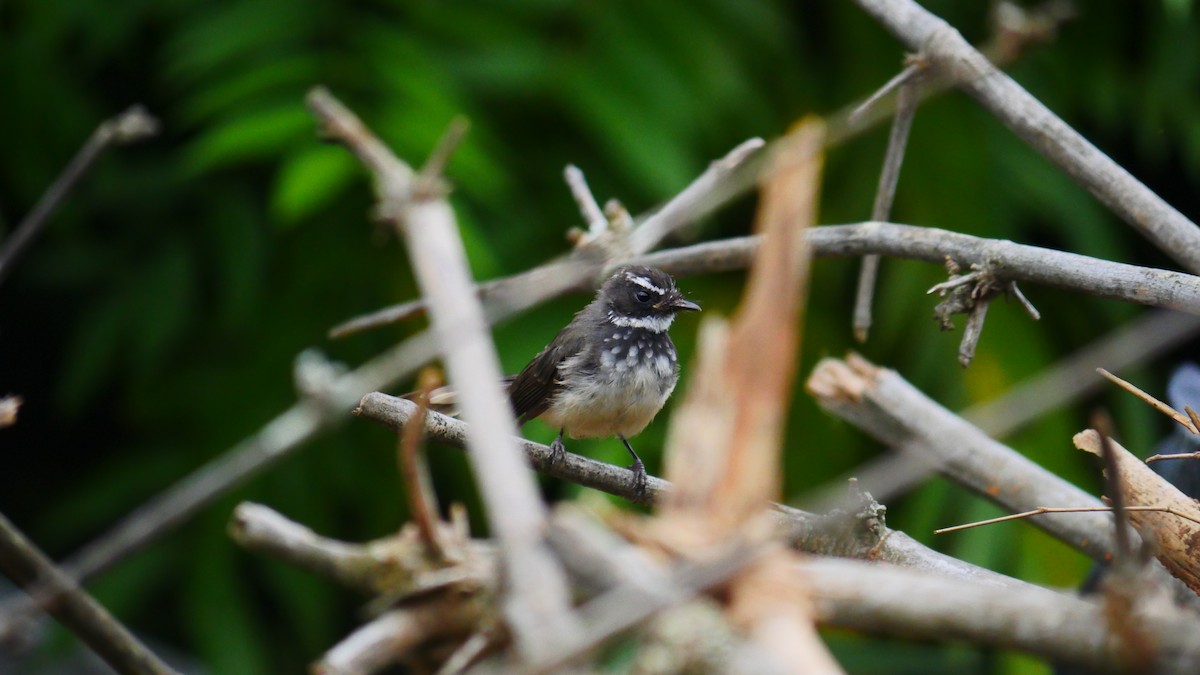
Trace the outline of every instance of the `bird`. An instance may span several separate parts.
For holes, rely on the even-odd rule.
[[[644,496],[647,480],[645,465],[628,440],[642,431],[662,408],[679,382],[679,358],[668,331],[679,311],[699,311],[702,307],[684,297],[669,274],[654,267],[626,266],[618,268],[600,287],[595,296],[517,375],[505,379],[506,389],[515,416],[521,426],[537,417],[559,432],[550,446],[552,462],[560,462],[565,455],[564,435],[573,439],[617,436],[632,456],[637,496]],[[445,387],[430,394],[430,406],[444,408],[453,404],[453,391]]]

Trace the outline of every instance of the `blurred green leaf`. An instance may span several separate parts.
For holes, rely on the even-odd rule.
[[[272,212],[278,222],[286,226],[292,226],[311,216],[314,212],[325,206],[363,172],[356,161],[344,148],[318,145],[304,149],[284,163],[279,172],[272,200]]]

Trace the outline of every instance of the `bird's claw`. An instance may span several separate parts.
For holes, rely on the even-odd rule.
[[[634,501],[641,503],[646,503],[648,498],[648,476],[643,462],[638,458],[628,469],[634,473]]]
[[[550,456],[549,460],[551,465],[557,464],[562,461],[566,453],[565,446],[560,435],[549,446],[550,452]]]

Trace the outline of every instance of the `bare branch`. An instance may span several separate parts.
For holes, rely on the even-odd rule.
[[[894,371],[877,367],[852,354],[846,361],[827,358],[820,362],[808,380],[807,389],[824,409],[851,422],[890,447],[924,455],[939,472],[1011,511],[1025,511],[1047,503],[1067,507],[1103,507],[1099,500],[996,441],[916,390]],[[1106,560],[1115,550],[1112,525],[1107,516],[1049,514],[1033,523],[1097,559]]]
[[[427,462],[421,447],[430,392],[442,383],[440,376],[433,368],[426,368],[419,377],[418,406],[414,423],[409,425],[400,436],[398,453],[399,467],[408,498],[410,511],[423,540],[433,556],[439,560],[445,560],[448,552],[441,535],[441,522]]]
[[[506,583],[505,615],[523,658],[536,663],[545,648],[578,630],[570,611],[570,598],[564,574],[542,539],[547,511],[514,439],[518,428],[500,386],[502,375],[483,310],[474,292],[464,249],[451,208],[443,196],[414,185],[412,171],[393,155],[358,118],[323,89],[317,88],[308,95],[309,106],[327,131],[357,155],[374,175],[380,213],[405,237],[419,284],[431,310],[433,328],[441,344],[450,382],[456,388],[464,416],[471,422],[468,457],[503,557]]]
[[[1200,274],[1200,229],[1084,138],[973,48],[958,31],[911,0],[856,0],[857,4],[869,13],[911,50],[920,52],[930,60],[932,67],[942,72],[989,110],[1023,140],[1061,168],[1115,213],[1190,271]]]
[[[878,521],[864,522],[844,514],[821,516],[778,504],[776,508],[787,531],[788,541],[805,552],[876,559],[919,568],[944,575],[965,578],[1001,586],[1020,582],[931,550],[899,531],[891,530]],[[625,468],[599,462],[568,452],[556,463],[547,446],[522,439],[518,439],[532,465],[543,474],[630,499],[638,495],[634,473]],[[363,398],[356,414],[399,431],[412,420],[417,406],[410,401],[380,393],[370,393]],[[425,431],[429,441],[460,448],[466,448],[467,423],[431,411],[426,418]],[[650,502],[657,502],[671,486],[668,482],[654,476],[648,476],[646,495]]]
[[[568,165],[564,170],[564,178],[568,185],[571,193],[577,204],[585,222],[589,236],[595,237],[607,230],[608,220],[592,193],[582,172],[576,165]]]
[[[1157,461],[1167,460],[1188,459],[1200,459],[1200,451],[1189,453],[1163,454],[1156,454],[1149,457],[1144,461],[1148,464]]]
[[[175,672],[147,648],[104,608],[67,575],[60,570],[2,514],[0,514],[0,569],[35,598],[42,608],[73,632],[117,672],[126,675],[167,675]]]
[[[811,229],[805,236],[816,258],[853,257],[876,253],[942,265],[948,255],[961,266],[990,263],[1006,279],[1029,282],[1106,298],[1177,310],[1200,316],[1200,279],[1190,274],[1124,264],[1003,240],[992,240],[940,229],[890,223],[869,222],[843,225],[827,225]],[[479,291],[494,317],[498,312],[508,315],[544,300],[571,292],[589,290],[602,269],[600,264],[581,262],[561,262],[479,285]],[[617,262],[656,266],[678,277],[747,268],[759,241],[756,235],[715,241],[656,252]],[[420,300],[401,304],[336,328],[336,338],[417,315],[425,310]],[[1162,334],[1164,338],[1187,330],[1184,324]]]
[[[995,588],[917,571],[867,562],[811,557],[797,564],[797,570],[809,578],[822,624],[917,639],[966,641],[978,645],[1018,650],[1060,661],[1079,663],[1101,672],[1120,670],[1125,662],[1122,644],[1113,637],[1103,606],[1034,586],[1018,589]],[[1183,675],[1200,671],[1200,641],[1194,640],[1200,625],[1195,615],[1161,602],[1141,611],[1136,618],[1157,643],[1157,661],[1153,672]]]
[[[51,215],[88,171],[102,152],[110,146],[138,142],[158,133],[158,121],[139,105],[135,105],[118,115],[100,124],[26,217],[0,248],[0,282],[9,274],[16,260],[32,242],[44,227]]]
[[[761,156],[760,150],[766,145],[761,138],[751,138],[738,145],[724,157],[712,163],[706,171],[656,212],[645,219],[632,233],[630,243],[633,254],[638,255],[651,250],[681,227],[719,206],[753,185],[753,166],[750,160]]]
[[[479,619],[479,606],[440,598],[386,612],[358,629],[326,653],[312,668],[314,675],[367,675],[399,661],[403,656],[422,644],[433,640],[459,635],[471,630]]]
[[[295,523],[266,506],[245,502],[235,508],[228,526],[230,537],[246,549],[284,560],[300,568],[333,580],[348,587],[365,592],[377,592],[382,570],[388,563],[372,552],[368,547],[350,544],[318,535],[308,528]]]
[[[916,109],[916,82],[910,79],[918,73],[922,65],[915,63],[909,65],[897,79],[903,78],[899,83],[900,88],[897,105],[871,216],[872,221],[886,221],[890,219],[891,210],[908,139]],[[856,340],[861,343],[866,342],[872,321],[872,304],[880,262],[880,258],[876,253],[863,258],[858,284],[853,315],[853,330]]]

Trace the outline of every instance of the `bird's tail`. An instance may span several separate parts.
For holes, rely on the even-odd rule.
[[[446,415],[456,417],[459,413],[457,392],[452,386],[446,385],[432,390],[429,395],[428,404],[429,409]],[[413,391],[402,395],[401,398],[417,402],[421,392]],[[502,381],[506,391],[516,376],[506,376]]]

